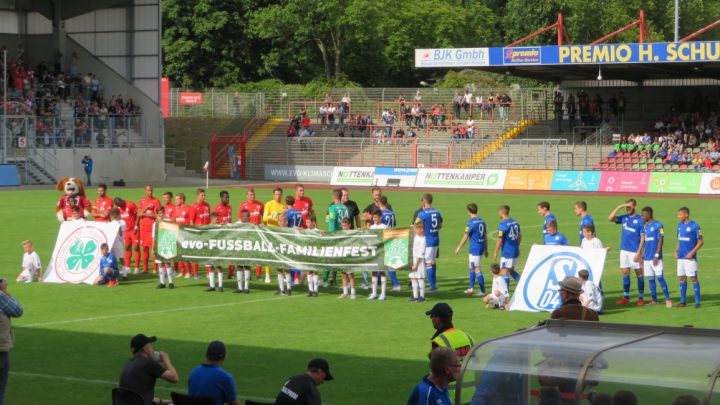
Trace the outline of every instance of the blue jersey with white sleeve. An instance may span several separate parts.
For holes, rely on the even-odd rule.
[[[520,225],[512,217],[501,221],[498,228],[498,237],[501,238],[502,244],[502,257],[507,258],[515,258],[519,257],[520,233]]]
[[[581,240],[581,243],[584,238],[583,233],[583,227],[590,225],[594,225],[594,221],[591,215],[589,214],[585,214],[581,219],[579,230],[580,242]]]
[[[443,220],[441,214],[437,209],[430,207],[431,208],[426,208],[419,212],[416,222],[423,222],[426,239],[426,247],[439,247],[439,231]]]
[[[471,218],[466,224],[465,233],[468,237],[469,243],[469,255],[478,256],[484,254],[486,248],[485,244],[486,232],[486,224],[484,220],[477,216]]]
[[[108,256],[101,256],[100,261],[100,274],[104,276],[104,269],[108,268],[112,268],[115,272],[119,272],[118,263],[114,254],[109,252]]]
[[[641,232],[644,236],[645,240],[643,258],[647,261],[652,261],[655,257],[660,240],[664,238],[664,228],[662,223],[654,220],[650,223],[645,224]],[[661,249],[658,259],[662,261],[663,255]]]
[[[384,224],[389,228],[395,228],[396,226],[396,220],[395,215],[393,211],[388,209],[383,209],[385,210],[381,210],[381,222]]]
[[[700,239],[703,239],[701,227],[695,222],[691,220],[686,223],[680,222],[678,225],[677,233],[678,243],[678,259],[685,259],[688,254],[694,249]],[[694,254],[691,260],[696,260],[696,254]]]
[[[550,213],[549,212],[547,216],[546,214],[543,224],[543,231],[542,229],[543,235],[546,235],[547,233],[547,226],[548,222],[553,221],[557,224],[557,220],[554,214]]]
[[[545,234],[544,239],[544,244],[547,245],[560,245],[565,246],[569,245],[567,238],[562,234],[558,232],[553,235],[547,234]]]
[[[302,228],[304,225],[302,215],[302,213],[296,209],[292,208],[284,212],[288,219],[288,227],[295,228]]]
[[[636,215],[620,215],[615,217],[615,224],[622,224],[621,245],[621,250],[629,252],[637,252],[640,246],[640,233],[645,223],[640,215],[634,214]]]

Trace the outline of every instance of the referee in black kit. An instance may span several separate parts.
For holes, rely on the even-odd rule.
[[[329,364],[325,359],[317,358],[309,362],[306,373],[292,377],[284,384],[277,396],[275,401],[275,405],[321,405],[322,401],[317,386],[325,382],[333,379],[329,369]]]

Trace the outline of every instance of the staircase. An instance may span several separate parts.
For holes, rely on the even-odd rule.
[[[271,118],[266,121],[256,130],[250,135],[245,147],[245,157],[246,163],[254,155],[253,151],[269,137],[275,138],[286,139],[286,125],[279,125],[285,123],[289,126],[289,121],[278,118]],[[226,160],[216,169],[215,176],[217,178],[230,178],[230,162]],[[264,171],[263,172],[259,178],[262,178]],[[245,176],[250,176],[247,172]]]
[[[518,123],[518,124],[502,133],[498,138],[484,145],[479,151],[474,153],[472,156],[457,164],[457,167],[464,169],[476,167],[485,159],[489,157],[492,153],[502,148],[505,141],[517,138],[521,134],[529,127],[535,124],[535,122],[531,120],[526,120]]]
[[[28,185],[31,184],[56,184],[57,180],[55,176],[47,171],[30,157],[8,157],[8,163],[17,165],[19,176],[22,184]]]

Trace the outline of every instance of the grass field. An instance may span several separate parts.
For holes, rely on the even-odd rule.
[[[338,289],[322,289],[319,299],[308,299],[301,294],[281,298],[273,294],[277,284],[252,283],[252,294],[204,293],[205,280],[177,280],[176,290],[156,290],[157,279],[137,276],[113,289],[80,285],[37,284],[29,285],[11,283],[9,290],[24,304],[25,316],[14,321],[16,344],[11,353],[11,373],[7,399],[8,404],[110,404],[110,389],[116,385],[121,367],[129,357],[129,339],[138,332],[159,336],[156,349],[168,352],[182,379],[176,386],[160,382],[155,393],[168,398],[170,390],[185,391],[190,370],[202,362],[207,343],[217,338],[229,345],[225,368],[235,376],[241,398],[272,399],[288,376],[301,373],[309,359],[320,354],[328,359],[336,380],[320,387],[325,404],[403,404],[413,387],[428,370],[427,355],[433,328],[423,312],[439,301],[449,302],[455,310],[455,324],[480,340],[506,334],[548,318],[548,314],[516,313],[484,309],[480,298],[464,296],[467,276],[467,254],[452,255],[467,219],[464,206],[475,201],[491,230],[498,226],[497,206],[503,202],[512,206],[512,214],[523,226],[522,260],[532,244],[540,242],[542,219],[536,215],[536,204],[542,200],[550,201],[561,230],[575,243],[579,220],[573,215],[573,202],[581,197],[562,195],[517,195],[458,193],[435,193],[436,206],[446,219],[441,234],[441,257],[438,262],[440,291],[423,304],[406,303],[409,292],[401,275],[404,291],[392,294],[386,302],[337,300]],[[703,227],[706,243],[699,255],[703,298],[703,308],[617,307],[612,304],[620,297],[621,280],[618,268],[619,227],[605,220],[610,210],[624,200],[623,197],[584,196],[597,223],[598,237],[611,248],[605,270],[606,311],[602,321],[670,325],[719,326],[720,285],[714,264],[720,257],[720,248],[715,237],[720,231],[716,200],[658,196],[639,198],[639,207],[652,204],[657,218],[666,225],[666,272],[673,297],[677,303],[678,283],[675,276],[675,260],[670,257],[675,245],[676,209],[688,204],[696,221]],[[33,239],[45,266],[50,257],[58,227],[53,207],[60,195],[58,191],[0,191],[0,212],[4,213],[4,230],[0,238],[0,276],[14,279],[19,271],[23,239]],[[407,225],[422,193],[391,191],[385,193],[395,208],[399,225]],[[307,190],[318,207],[325,207],[331,196],[328,190]],[[141,189],[109,190],[110,195],[137,200],[141,195]],[[352,190],[351,197],[362,207],[371,201],[369,190]],[[244,188],[229,190],[235,208],[244,198]],[[218,202],[217,188],[208,193],[211,206]],[[269,189],[258,190],[258,200],[270,199]],[[171,191],[195,195],[192,189],[175,189]],[[491,279],[485,271],[488,288]],[[165,189],[157,187],[158,196]]]

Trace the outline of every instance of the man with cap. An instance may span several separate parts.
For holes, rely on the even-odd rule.
[[[557,308],[551,315],[551,319],[561,319],[591,321],[599,321],[599,315],[593,310],[583,306],[579,299],[580,294],[583,292],[582,286],[582,282],[578,277],[568,276],[558,283],[560,296],[562,303],[561,307]]]
[[[138,334],[131,339],[131,347],[133,358],[128,361],[123,368],[119,382],[119,387],[135,392],[142,396],[146,405],[163,403],[163,402],[154,396],[155,381],[159,378],[174,384],[178,382],[178,375],[169,358],[166,352],[153,352],[152,343],[158,339],[154,336],[149,337],[143,334]]]
[[[470,350],[474,344],[473,338],[468,334],[454,327],[452,323],[453,312],[450,306],[446,303],[436,303],[432,309],[426,312],[426,315],[430,316],[433,326],[437,330],[431,339],[432,350],[438,347],[445,347],[456,351],[461,361]]]
[[[241,405],[237,398],[234,377],[222,368],[225,358],[226,351],[224,343],[220,341],[212,341],[208,346],[206,353],[206,362],[192,370],[189,376],[188,395],[196,397],[208,397],[213,399],[217,405]]]
[[[330,373],[329,364],[325,359],[317,358],[309,362],[306,373],[292,377],[284,384],[277,396],[275,401],[275,405],[320,405],[322,402],[317,386],[326,381],[330,381],[334,378]]]
[[[457,380],[460,373],[461,366],[461,362],[456,352],[451,349],[443,347],[433,349],[431,353],[430,358],[430,366],[431,374],[425,375],[420,383],[416,385],[407,402],[407,405],[424,405],[428,404],[447,405],[452,404],[448,387],[450,383]]]

